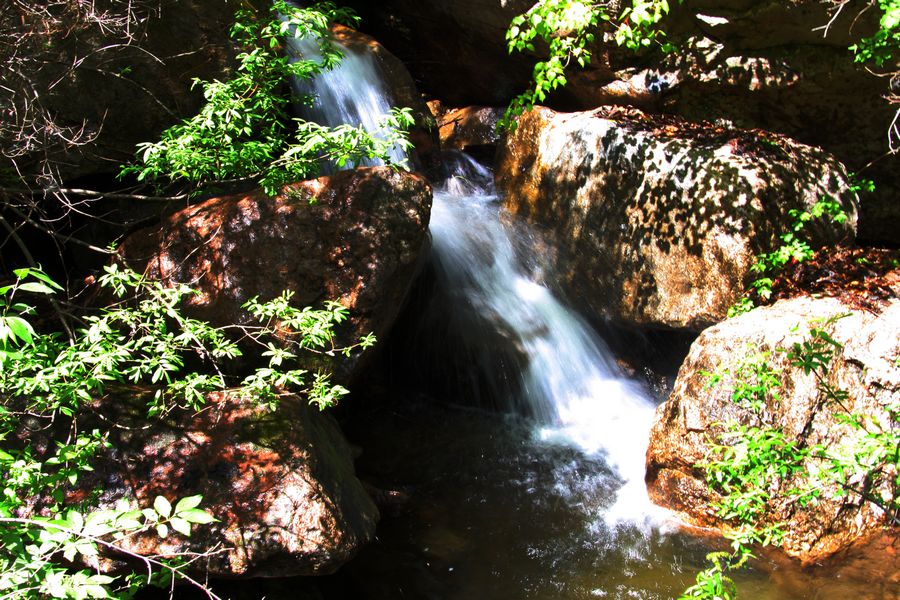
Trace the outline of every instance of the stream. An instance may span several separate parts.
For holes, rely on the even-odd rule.
[[[552,251],[528,227],[501,213],[491,171],[462,153],[447,154],[445,179],[436,185],[431,227],[433,246],[431,268],[441,302],[424,312],[418,339],[405,341],[422,359],[410,369],[424,372],[442,361],[427,359],[432,349],[445,356],[446,347],[461,348],[454,368],[460,397],[441,402],[414,390],[388,389],[381,395],[393,399],[350,415],[345,425],[349,439],[363,449],[357,466],[363,481],[392,493],[384,508],[377,541],[335,576],[320,581],[321,597],[383,599],[643,599],[674,598],[692,582],[708,551],[722,548],[722,542],[682,533],[671,516],[648,500],[644,483],[644,456],[656,402],[645,385],[622,371],[602,338],[554,292],[553,275],[542,268],[541,251]],[[345,49],[346,56],[339,67],[296,90],[319,98],[314,107],[300,107],[301,114],[324,124],[360,123],[371,129],[392,103],[373,58]],[[764,569],[746,569],[734,575],[742,597],[765,600],[865,597],[837,581],[808,578],[796,569],[788,573],[763,563]],[[296,52],[316,52],[314,43],[294,41]]]

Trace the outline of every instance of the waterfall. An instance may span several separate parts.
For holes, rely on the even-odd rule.
[[[430,227],[439,277],[453,297],[466,303],[488,325],[503,329],[527,361],[520,376],[523,399],[538,422],[538,435],[543,441],[570,444],[591,455],[601,455],[622,481],[615,504],[606,513],[607,522],[640,521],[655,511],[647,497],[644,482],[644,460],[654,408],[640,386],[624,377],[604,343],[584,320],[556,297],[535,272],[524,267],[528,259],[520,254],[533,248],[526,226],[502,223],[491,172],[461,153],[448,160],[449,177],[436,189]]]
[[[447,155],[447,178],[436,187],[430,229],[433,240],[433,257],[442,284],[455,300],[455,310],[471,310],[484,325],[499,329],[524,358],[519,381],[523,399],[538,424],[537,437],[545,443],[571,444],[586,454],[600,456],[617,475],[620,485],[615,504],[604,513],[607,522],[641,522],[654,512],[644,487],[644,460],[654,407],[640,387],[623,376],[606,346],[583,319],[558,299],[533,270],[524,268],[523,249],[529,236],[524,225],[503,224],[491,172],[461,152]],[[390,110],[391,101],[373,57],[342,47],[345,56],[339,66],[318,76],[314,81],[294,84],[298,92],[315,96],[313,107],[304,110],[307,117],[329,126],[347,123],[377,130],[379,118]],[[295,50],[309,59],[319,51],[314,40],[294,40]]]
[[[312,105],[297,102],[296,111],[306,120],[333,127],[344,124],[360,127],[371,133],[383,131],[382,122],[394,105],[375,57],[372,53],[349,48],[333,39],[331,43],[344,55],[339,66],[319,74],[312,80],[295,79],[291,82],[294,93],[301,97],[312,97]],[[310,38],[288,38],[288,44],[293,54],[306,60],[321,61],[322,57],[317,40]],[[400,163],[407,157],[401,147],[395,145],[389,155],[393,162]],[[373,166],[381,163],[376,158],[363,161],[362,166]]]

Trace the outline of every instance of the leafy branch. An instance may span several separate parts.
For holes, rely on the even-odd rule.
[[[264,16],[245,10],[239,11],[230,34],[243,50],[237,57],[238,63],[234,76],[225,81],[195,81],[206,101],[198,114],[164,131],[159,141],[140,144],[138,148],[139,162],[122,169],[121,176],[136,176],[138,181],[181,183],[200,189],[219,182],[252,180],[259,183],[267,194],[275,195],[281,185],[317,174],[324,163],[331,162],[341,166],[375,158],[390,162],[390,152],[396,145],[406,150],[411,146],[404,131],[413,124],[411,109],[396,109],[384,116],[381,132],[373,135],[360,127],[345,125],[331,128],[293,117],[291,113],[295,101],[284,87],[292,78],[309,79],[336,66],[342,57],[339,51],[330,41],[329,25],[333,22],[355,23],[357,19],[352,13],[329,2],[320,2],[309,8],[300,8],[281,0],[276,0]],[[310,59],[292,53],[284,43],[287,36],[319,40],[318,55]]]
[[[321,410],[336,403],[348,390],[331,382],[326,372],[312,374],[298,366],[306,352],[348,356],[375,343],[371,334],[346,347],[336,345],[334,327],[347,319],[347,309],[334,302],[320,310],[292,307],[289,292],[267,302],[252,298],[244,307],[261,322],[256,326],[219,328],[183,315],[180,306],[194,292],[185,286],[168,287],[111,264],[97,281],[120,300],[96,314],[86,315],[71,340],[53,332],[46,333],[32,321],[38,313],[28,297],[53,295],[60,289],[44,272],[30,268],[15,270],[16,281],[0,287],[0,474],[4,482],[0,499],[0,590],[17,598],[90,598],[123,597],[141,586],[162,581],[161,576],[201,585],[186,572],[187,565],[157,557],[134,556],[150,569],[148,576],[120,581],[100,573],[74,567],[77,556],[90,564],[101,548],[128,553],[120,544],[124,537],[152,530],[162,538],[174,533],[189,536],[193,524],[208,525],[214,518],[198,508],[201,498],[197,495],[172,503],[159,496],[151,507],[138,510],[124,505],[112,510],[77,509],[68,504],[64,491],[77,484],[82,473],[90,471],[93,458],[108,445],[106,432],[78,430],[77,417],[85,404],[104,397],[110,389],[121,384],[138,384],[154,392],[147,411],[150,417],[159,417],[177,406],[200,409],[209,391],[229,388],[271,407],[283,393],[302,393]],[[224,375],[224,362],[242,355],[244,342],[255,344],[269,363],[241,379]],[[33,436],[44,430],[55,440],[51,445],[31,443]],[[34,516],[34,507],[37,500],[50,517]]]
[[[551,91],[567,85],[566,70],[573,63],[583,68],[589,64],[592,56],[591,49],[596,34],[604,23],[611,23],[614,29],[613,38],[617,44],[636,52],[658,44],[666,50],[670,48],[661,42],[665,35],[658,25],[669,12],[669,0],[635,0],[618,15],[610,14],[611,1],[593,2],[582,0],[541,0],[525,13],[514,17],[506,33],[508,52],[536,52],[535,41],[542,40],[548,47],[548,58],[537,63],[533,70],[531,87],[512,100],[498,126],[510,130],[514,129],[516,118],[539,102],[543,102]]]

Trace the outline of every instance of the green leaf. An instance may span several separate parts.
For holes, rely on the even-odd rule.
[[[43,283],[37,282],[26,282],[19,285],[19,289],[30,292],[35,293],[50,295],[56,293],[53,289],[47,285]]]
[[[28,344],[32,344],[34,331],[30,323],[20,317],[12,316],[8,316],[6,317],[0,317],[0,321],[3,321],[11,333],[14,340],[18,340]]]
[[[162,496],[157,496],[154,501],[153,506],[157,514],[164,518],[168,518],[171,514],[172,510],[172,507],[168,500]]]
[[[191,509],[183,512],[179,515],[181,518],[190,523],[201,524],[209,524],[217,521],[217,519],[204,510],[198,509]]]
[[[171,524],[172,529],[186,537],[190,537],[191,533],[191,527],[190,523],[182,518],[174,517],[169,522],[170,526]]]

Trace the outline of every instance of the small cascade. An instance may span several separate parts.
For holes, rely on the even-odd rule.
[[[349,48],[333,39],[330,43],[339,49],[343,57],[337,67],[321,73],[312,80],[292,80],[292,88],[299,97],[307,96],[312,98],[312,104],[297,103],[297,112],[306,120],[333,127],[345,124],[363,128],[370,133],[377,133],[383,130],[381,123],[394,105],[377,62],[373,54]],[[321,61],[322,57],[318,41],[310,38],[288,38],[288,44],[294,54],[306,60]],[[395,145],[390,154],[392,161],[400,163],[407,157],[401,147]],[[381,164],[379,160],[365,160],[362,166],[373,166]]]
[[[623,376],[605,345],[584,320],[561,302],[543,282],[539,269],[524,266],[539,261],[531,235],[523,224],[502,223],[492,173],[467,155],[456,152],[445,156],[446,178],[436,187],[430,229],[433,240],[433,259],[445,292],[452,297],[454,310],[469,310],[468,318],[498,332],[494,339],[507,340],[519,358],[515,374],[521,402],[537,423],[540,442],[569,444],[587,455],[601,457],[618,479],[617,503],[603,511],[610,521],[644,521],[653,511],[644,487],[644,458],[654,407],[638,386]],[[302,108],[306,118],[331,126],[347,123],[378,132],[380,118],[390,110],[392,104],[374,57],[339,45],[345,57],[337,67],[316,77],[314,81],[295,83],[296,92],[315,96],[314,106]],[[295,53],[308,59],[321,56],[316,40],[291,40]],[[405,158],[398,147],[394,158]],[[561,469],[560,480],[568,478]]]
[[[436,191],[430,227],[438,271],[445,288],[490,326],[502,329],[526,360],[521,376],[521,396],[540,426],[539,437],[545,441],[574,445],[586,454],[601,456],[622,482],[615,504],[605,512],[608,522],[641,521],[655,512],[644,487],[644,459],[654,407],[638,385],[624,377],[606,346],[585,321],[561,302],[540,279],[541,275],[526,267],[521,253],[532,247],[530,234],[524,226],[502,223],[491,172],[468,157],[456,152],[446,162],[449,176]]]

